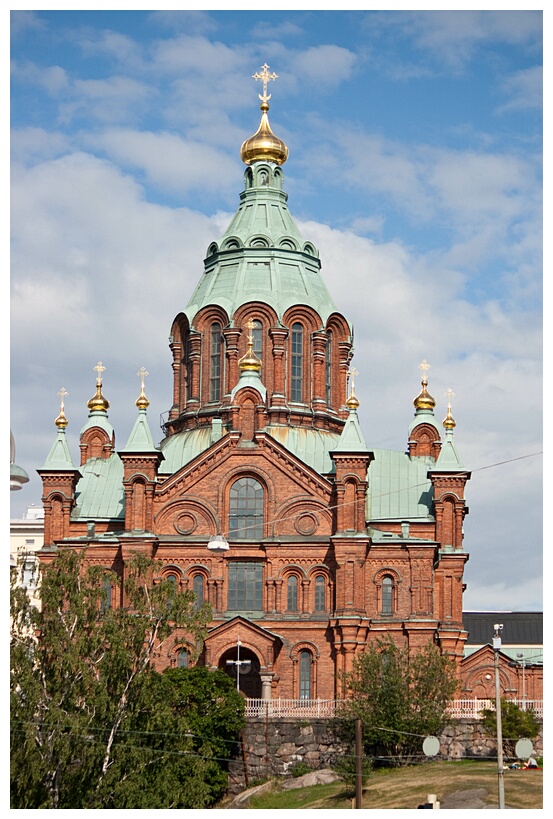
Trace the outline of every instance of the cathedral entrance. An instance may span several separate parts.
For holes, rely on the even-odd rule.
[[[238,688],[246,698],[259,699],[262,695],[262,689],[260,673],[260,664],[258,659],[252,651],[242,646],[235,645],[223,653],[219,662],[219,668],[229,675],[234,681]]]

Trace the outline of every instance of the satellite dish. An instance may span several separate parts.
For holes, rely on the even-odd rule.
[[[440,748],[440,744],[438,739],[433,736],[427,736],[423,743],[423,753],[427,756],[436,756],[439,752]]]
[[[518,759],[528,759],[533,753],[533,747],[532,742],[528,739],[523,739],[519,740],[516,744],[515,749],[515,753]]]

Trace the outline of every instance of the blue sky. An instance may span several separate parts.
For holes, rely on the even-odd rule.
[[[12,516],[41,499],[36,468],[42,465],[54,436],[60,386],[66,387],[67,434],[75,462],[98,359],[105,363],[104,383],[119,446],[123,446],[134,421],[139,367],[146,366],[150,424],[160,440],[158,417],[171,405],[171,369],[167,338],[174,315],[185,306],[202,270],[206,247],[223,232],[237,206],[243,171],[238,148],[258,128],[260,84],[251,77],[266,62],[279,78],[271,86],[270,124],[291,150],[284,169],[290,209],[305,237],[319,246],[323,275],[339,309],[354,323],[360,417],[368,447],[405,449],[423,357],[430,362],[429,390],[445,416],[445,389],[452,387],[457,446],[473,477],[468,487],[466,608],[540,609],[542,605],[541,415],[542,171],[542,15],[540,11],[402,11],[13,11],[11,17],[11,341],[12,424],[19,463],[33,478],[12,500]]]

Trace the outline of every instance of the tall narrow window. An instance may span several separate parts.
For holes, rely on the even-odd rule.
[[[229,529],[229,537],[234,538],[261,539],[263,535],[264,507],[264,493],[262,485],[253,478],[246,477],[235,481],[230,490]]]
[[[261,324],[258,322],[256,322],[256,326],[252,329],[253,347],[253,352],[257,355],[260,360],[263,360],[262,337],[263,330]]]
[[[238,562],[230,562],[228,570],[228,592],[227,609],[233,611],[262,611],[262,581],[263,567],[261,562],[244,563]]]
[[[194,605],[197,609],[204,601],[204,577],[200,574],[195,574],[193,581],[193,591],[196,596],[196,600]]]
[[[300,653],[299,665],[300,675],[300,687],[299,696],[300,700],[311,699],[311,653],[305,650]]]
[[[221,370],[221,324],[215,323],[211,326],[210,341],[210,401],[216,401],[220,400]]]
[[[387,575],[382,578],[382,614],[393,614],[393,578]]]
[[[189,654],[186,649],[182,649],[178,651],[177,658],[177,667],[182,668],[189,668]]]
[[[326,580],[323,575],[317,575],[315,579],[315,601],[314,610],[317,612],[323,612],[326,610],[325,599],[325,592]]]
[[[192,397],[192,378],[191,355],[191,345],[190,336],[188,336],[186,340],[185,349],[185,356],[186,378],[186,400],[190,400]]]
[[[296,612],[298,609],[298,579],[296,575],[292,575],[288,577],[287,586],[287,610],[291,612]]]
[[[332,332],[328,330],[327,337],[325,372],[326,396],[326,402],[327,406],[331,406],[332,394]]]
[[[112,607],[112,585],[110,577],[108,575],[104,575],[102,582],[101,588],[102,592],[102,598],[100,606],[100,610],[102,614]]]
[[[291,391],[290,395],[291,401],[297,402],[301,402],[303,397],[303,326],[299,323],[292,324],[291,343]]]

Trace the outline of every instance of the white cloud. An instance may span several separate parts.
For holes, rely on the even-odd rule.
[[[497,108],[495,113],[503,113],[533,109],[541,109],[543,94],[543,66],[534,66],[516,72],[506,77],[502,84],[502,92],[509,98],[507,102]]]
[[[139,168],[151,183],[182,194],[196,190],[210,190],[219,191],[228,190],[236,180],[236,162],[220,151],[206,144],[183,139],[175,134],[143,132],[123,129],[107,131],[93,138],[95,146],[100,147],[114,160],[124,166]]]
[[[335,45],[319,45],[298,53],[291,56],[291,66],[289,71],[299,79],[302,86],[310,88],[314,91],[322,87],[336,87],[351,76],[352,71],[357,61],[357,57],[351,50]]]

